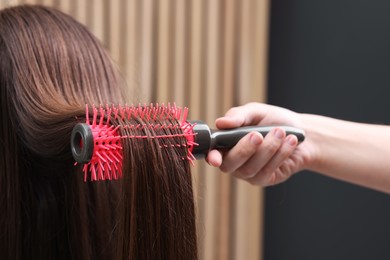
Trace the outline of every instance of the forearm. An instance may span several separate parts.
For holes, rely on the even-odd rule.
[[[301,116],[303,124],[302,128],[306,131],[308,148],[312,150],[313,156],[307,167],[310,170],[324,174],[331,177],[368,187],[385,192],[390,193],[390,127],[386,126],[374,125],[357,123],[339,120],[316,115],[302,114]]]

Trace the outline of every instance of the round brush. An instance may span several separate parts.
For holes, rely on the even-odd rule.
[[[248,126],[225,130],[216,130],[212,129],[205,123],[201,121],[193,121],[187,120],[188,110],[187,108],[182,109],[176,105],[153,105],[123,106],[108,106],[92,107],[92,121],[90,118],[89,109],[86,105],[86,122],[77,124],[73,129],[71,136],[71,150],[76,163],[80,163],[84,164],[83,170],[85,175],[84,180],[87,180],[87,175],[90,174],[90,180],[96,180],[117,179],[122,177],[122,160],[123,160],[121,139],[128,138],[137,138],[142,139],[149,138],[169,140],[176,140],[178,136],[185,137],[185,143],[178,144],[172,141],[171,147],[185,147],[188,151],[187,157],[183,158],[191,161],[205,158],[210,150],[215,149],[228,149],[233,147],[242,137],[251,132],[255,131],[265,136],[275,127],[283,129],[287,135],[291,134],[297,136],[299,142],[304,141],[305,135],[303,131],[296,128],[285,126]],[[134,122],[143,122],[122,126],[114,126],[111,121],[119,119],[124,120],[131,120]],[[120,128],[126,128],[134,130],[137,134],[129,135],[124,136],[120,134]],[[176,134],[164,134],[160,135],[150,134],[160,130],[171,130],[175,129]],[[160,120],[178,122],[173,124],[159,124]]]

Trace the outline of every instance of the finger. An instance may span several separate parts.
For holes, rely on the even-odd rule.
[[[212,166],[216,167],[220,167],[222,163],[222,154],[217,150],[211,150],[208,154],[206,158],[206,161]]]
[[[233,128],[242,126],[247,125],[257,125],[264,117],[266,113],[266,107],[261,104],[257,103],[248,103],[247,105],[232,108],[227,111],[224,117],[218,118],[215,123],[218,129],[222,129]]]
[[[223,117],[216,119],[215,123],[217,128],[220,129],[227,129],[239,127],[244,125],[244,121],[243,117],[230,117],[224,116],[226,117]]]
[[[254,177],[264,166],[268,164],[273,157],[281,148],[283,141],[285,138],[285,130],[278,128],[274,128],[265,138],[263,142],[259,148],[258,148],[256,153],[246,162],[233,173],[233,175],[239,178],[246,179],[250,179]]]
[[[233,172],[246,162],[257,150],[263,141],[263,137],[260,133],[256,132],[251,132],[245,136],[231,149],[226,153],[221,164],[220,169],[224,172],[230,173]]]
[[[282,176],[288,173],[278,172],[281,166],[291,155],[294,151],[297,146],[298,142],[297,136],[290,135],[285,138],[277,152],[275,154],[263,168],[252,177],[246,180],[252,184],[266,186],[275,184],[283,180],[280,179],[285,179],[288,177]]]

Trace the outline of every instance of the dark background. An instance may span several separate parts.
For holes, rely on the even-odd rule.
[[[321,114],[342,119],[371,123],[390,124],[390,1],[368,0],[364,1],[352,0],[271,0],[271,17],[268,84],[269,82],[269,103],[289,108],[298,112]],[[344,259],[390,259],[390,195],[385,194],[332,179],[309,172],[303,172],[296,175],[286,182],[277,186],[266,188],[265,219],[265,260]]]

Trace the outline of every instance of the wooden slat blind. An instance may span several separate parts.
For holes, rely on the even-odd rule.
[[[161,103],[174,102],[179,105],[190,107],[190,119],[201,119],[214,127],[214,120],[225,113],[231,107],[253,101],[265,101],[267,34],[269,0],[196,0],[190,1],[176,0],[13,0],[0,0],[0,8],[23,3],[42,4],[55,7],[71,15],[88,27],[107,47],[122,73],[134,102],[157,102]],[[199,258],[207,260],[222,259],[262,259],[262,224],[263,220],[262,207],[262,190],[224,174],[202,162],[196,162],[193,173],[198,218]]]

